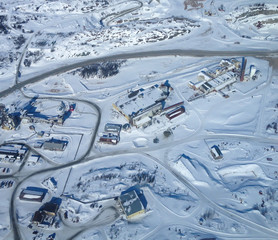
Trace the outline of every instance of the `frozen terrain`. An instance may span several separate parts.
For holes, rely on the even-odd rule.
[[[278,3],[270,0],[253,1],[189,0],[140,0],[124,1],[108,0],[82,1],[68,0],[34,1],[12,0],[0,2],[0,188],[1,210],[0,239],[57,240],[72,239],[76,240],[181,239],[203,240],[208,239],[277,239],[278,207],[278,97],[277,93],[278,85]],[[135,195],[129,201],[122,201],[123,196],[131,192]],[[138,209],[131,215],[135,202]]]

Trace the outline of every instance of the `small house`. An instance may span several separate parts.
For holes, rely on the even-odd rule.
[[[105,129],[105,132],[117,133],[119,134],[121,130],[122,126],[121,124],[117,124],[107,123],[105,126],[104,131]]]
[[[212,156],[215,160],[218,160],[223,158],[223,155],[221,151],[218,146],[214,145],[215,146],[212,146],[210,151]]]

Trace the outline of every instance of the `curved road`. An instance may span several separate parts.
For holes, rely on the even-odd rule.
[[[124,53],[106,56],[99,57],[85,60],[78,62],[70,64],[66,64],[63,66],[43,73],[25,80],[16,84],[12,87],[0,92],[0,97],[5,96],[29,84],[37,82],[51,76],[59,74],[81,67],[100,62],[124,59],[144,58],[151,57],[174,56],[183,56],[200,57],[223,56],[249,56],[265,58],[268,57],[278,57],[278,51],[259,50],[253,51],[214,51],[194,50],[190,50],[174,49],[172,50],[148,51],[142,52],[138,52]]]
[[[15,203],[16,195],[18,188],[22,185],[20,184],[29,178],[37,174],[46,173],[44,172],[52,171],[64,168],[78,164],[81,160],[82,160],[90,153],[91,149],[90,147],[89,147],[87,151],[77,160],[76,161],[65,164],[59,166],[41,170],[31,174],[26,177],[19,182],[18,183],[13,192],[10,204],[9,215],[10,213],[11,223],[15,239],[22,239],[17,223],[16,208]],[[78,100],[81,102],[86,103],[92,107],[96,110],[98,114],[98,118],[96,124],[94,133],[92,135],[91,142],[90,140],[89,146],[94,146],[93,145],[97,136],[97,134],[101,118],[101,110],[97,104],[84,100],[82,101]],[[76,99],[68,99],[62,98],[65,100],[76,101]],[[26,144],[29,148],[31,147]],[[60,98],[56,98],[54,99],[58,99]]]
[[[37,82],[47,77],[61,73],[97,62],[121,59],[128,59],[146,57],[171,56],[207,56],[237,56],[242,55],[247,56],[268,57],[277,56],[278,52],[257,51],[253,52],[243,52],[239,51],[223,52],[211,52],[196,50],[181,50],[178,49],[174,50],[168,50],[132,53],[126,53],[107,56],[86,60],[54,69],[34,77],[30,78],[23,82],[18,83],[12,87],[1,92],[0,93],[0,97],[4,96],[11,93],[16,90],[19,90],[23,87],[28,84]],[[23,181],[37,174],[56,170],[75,165],[81,162],[90,161],[103,156],[109,156],[119,154],[141,152],[143,149],[136,149],[124,152],[118,151],[102,154],[98,154],[92,157],[88,157],[95,140],[101,118],[101,110],[97,104],[84,100],[79,100],[92,106],[98,113],[98,119],[96,124],[95,131],[91,139],[88,150],[76,161],[67,164],[38,171],[38,172],[31,174],[20,181],[13,191],[10,207],[10,211],[11,221],[15,239],[22,239],[17,224],[17,219],[15,205],[16,192]],[[274,236],[278,238],[278,232],[264,227],[230,212],[224,209],[212,201],[208,201],[208,198],[192,185],[184,178],[170,168],[165,164],[160,161],[158,161],[185,185],[198,195],[202,199],[208,202],[211,206],[220,212],[253,228],[259,229],[263,232],[271,236]],[[219,134],[199,136],[195,134],[185,141],[183,139],[172,143],[175,145],[182,142],[186,142],[203,138],[214,138],[227,137],[227,134]],[[262,137],[249,136],[231,135],[231,137],[253,140],[262,140]],[[163,148],[167,146],[163,145],[156,146],[150,149],[144,149],[145,150],[153,150]],[[273,139],[264,139],[264,142],[271,143],[275,143]],[[78,99],[69,98],[66,100],[75,101]],[[56,97],[50,99],[61,99]],[[150,157],[155,161],[157,161],[157,159]],[[168,143],[167,147],[169,147]]]
[[[109,14],[103,18],[102,18],[100,22],[103,23],[106,19],[112,17],[110,16],[114,16],[113,18],[109,19],[107,23],[105,24],[108,26],[110,26],[110,23],[116,19],[127,14],[137,10],[141,8],[143,5],[142,1],[134,0],[129,2],[134,2],[138,3],[138,6],[125,10],[122,11],[117,13],[113,13]]]

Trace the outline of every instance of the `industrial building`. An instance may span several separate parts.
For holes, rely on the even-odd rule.
[[[63,125],[64,121],[69,117],[74,110],[76,106],[75,104],[71,104],[66,110],[66,104],[62,101],[57,110],[58,115],[46,115],[37,110],[36,106],[35,108],[37,98],[35,96],[21,112],[21,119],[22,123],[45,123],[53,125]]]
[[[45,196],[48,191],[47,189],[41,188],[31,187],[27,187],[27,188],[22,190],[20,194],[19,199],[22,200],[29,201],[42,202]]]
[[[122,193],[118,199],[118,200],[123,211],[127,219],[130,219],[141,214],[145,213],[146,211],[147,202],[143,193],[143,191],[136,187],[133,187],[128,190],[123,192]]]
[[[63,125],[64,121],[64,117],[63,115],[51,116],[43,115],[38,112],[34,112],[28,113],[30,112],[25,112],[22,116],[21,118],[23,123],[38,123],[38,122],[42,123],[46,123],[54,125]]]
[[[69,142],[65,141],[54,139],[52,138],[51,140],[47,141],[46,140],[43,144],[43,148],[44,150],[57,151],[64,151],[68,143]]]
[[[194,83],[190,81],[188,86],[197,92],[188,99],[188,101],[192,101],[198,98],[203,97],[208,94],[214,91],[217,92],[221,92],[221,90],[231,85],[239,80],[243,81],[242,80],[244,76],[246,64],[246,60],[244,57],[241,62],[236,59],[223,59],[217,67],[209,69],[205,69],[198,74],[198,81]],[[227,95],[223,94],[224,97],[228,97]]]
[[[125,117],[129,123],[129,124],[138,128],[141,127],[146,127],[152,124],[152,118],[155,116],[160,114],[166,110],[170,110],[170,108],[176,107],[176,104],[172,105],[168,107],[169,103],[168,98],[173,90],[167,79],[167,81],[159,85],[157,84],[147,88],[141,88],[137,90],[131,92],[127,95],[121,97],[117,102],[113,104],[113,107]]]
[[[33,216],[32,215],[31,223],[43,228],[52,226],[55,220],[55,218],[57,215],[59,207],[61,203],[61,199],[55,198],[54,198],[49,202],[45,203],[39,210],[35,212]]]
[[[14,130],[18,127],[21,122],[24,123],[45,123],[53,125],[63,125],[64,121],[69,117],[74,110],[75,108],[75,104],[71,104],[66,110],[66,106],[62,101],[61,104],[58,110],[58,114],[52,115],[46,115],[37,110],[36,106],[35,108],[37,97],[35,97],[32,99],[18,112],[9,113],[7,108],[6,108],[4,104],[0,104],[0,125],[2,129],[9,130]]]
[[[145,89],[143,88],[131,92],[127,95],[124,96],[115,103],[114,102],[113,107],[123,115],[131,125],[136,127],[147,126],[150,122],[152,117],[160,112],[163,108],[164,103],[165,99],[169,96],[169,92],[162,87],[157,84]]]
[[[23,145],[19,144],[6,144],[8,145],[4,145],[0,146],[0,162],[3,163],[21,163],[25,156],[28,151],[28,148]]]

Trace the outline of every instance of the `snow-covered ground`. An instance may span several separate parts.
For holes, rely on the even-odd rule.
[[[273,1],[265,0],[260,2],[237,0],[233,1],[209,0],[137,0],[120,2],[115,0],[75,1],[12,0],[0,2],[0,102],[6,106],[4,114],[23,118],[15,130],[0,129],[0,144],[13,143],[24,144],[29,150],[25,158],[19,163],[0,161],[0,190],[1,210],[0,239],[32,239],[36,240],[51,239],[120,239],[277,239],[278,193],[277,187],[278,171],[278,98],[277,39],[278,4]],[[200,81],[198,74],[202,71],[218,71],[221,60],[235,58],[243,66],[246,59],[245,72],[236,81],[220,91],[213,91],[191,102],[190,97],[197,92],[188,85]],[[129,219],[120,205],[118,197],[126,190],[135,186],[141,188],[147,203],[140,215]],[[112,104],[129,104],[132,114],[146,110],[161,101],[168,94],[162,109],[155,113],[149,112],[150,127],[137,127]],[[53,224],[48,227],[31,222],[35,212],[43,209],[44,203],[60,201],[57,213],[44,213],[47,219],[54,219]],[[99,142],[107,123],[124,125],[130,123],[131,127],[120,131],[117,145]],[[19,199],[20,192],[28,187],[42,188],[47,193],[41,203]],[[166,108],[176,103],[185,110],[177,117],[169,119],[170,110]],[[66,143],[61,151],[44,148],[43,143],[54,140],[56,144]],[[161,86],[154,96],[145,99],[144,93],[153,86]],[[211,153],[211,147],[218,147],[222,157],[215,159]],[[31,121],[26,112],[39,115]],[[63,123],[57,122],[63,115]]]

